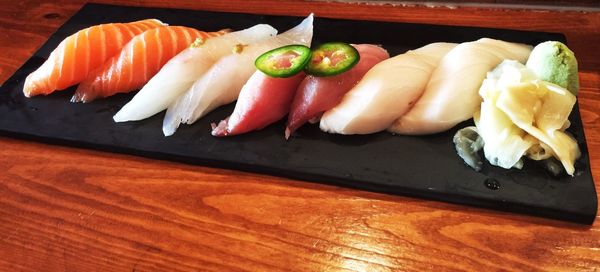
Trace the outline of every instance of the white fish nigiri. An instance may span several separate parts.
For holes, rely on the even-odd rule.
[[[321,119],[320,128],[325,132],[344,134],[368,134],[385,130],[397,119],[409,110],[425,89],[432,73],[440,61],[457,44],[451,43],[433,43],[380,62],[368,71],[355,87],[346,94],[341,103],[325,113]]]
[[[463,43],[457,46],[446,55],[433,73],[425,91],[411,110],[395,122],[388,130],[395,133],[413,135],[431,134],[441,132],[449,129],[461,122],[470,119],[481,103],[481,98],[477,93],[488,72],[506,59],[510,59],[525,63],[531,51],[531,46],[486,38],[482,38],[476,41]]]
[[[221,58],[232,53],[232,48],[238,44],[250,44],[264,40],[277,34],[277,30],[266,24],[260,24],[255,26],[239,31],[229,33],[222,36],[209,39],[204,41],[198,40],[187,49],[183,51],[167,62],[159,72],[135,95],[133,99],[122,108],[113,118],[117,122],[132,121],[145,119],[166,109],[172,103],[212,66],[216,62]]]
[[[216,63],[181,96],[169,106],[163,124],[163,133],[167,136],[172,135],[181,123],[192,124],[204,115],[218,107],[232,102],[236,100],[244,84],[256,70],[254,63],[255,59],[263,53],[281,46],[292,44],[299,44],[310,46],[313,33],[313,15],[311,14],[297,26],[277,36],[244,47],[237,53],[232,54],[221,59]]]

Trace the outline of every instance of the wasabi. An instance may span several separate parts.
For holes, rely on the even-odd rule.
[[[531,70],[541,79],[558,85],[568,90],[576,96],[579,90],[578,64],[574,54],[565,44],[557,41],[548,41],[539,44],[534,48],[530,55],[526,65]]]

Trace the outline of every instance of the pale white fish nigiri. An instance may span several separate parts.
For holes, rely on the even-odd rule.
[[[238,44],[250,44],[264,40],[277,34],[277,30],[266,24],[260,24],[255,26],[239,31],[229,33],[222,36],[204,40],[197,40],[190,48],[186,49],[167,62],[159,72],[135,95],[133,99],[122,108],[113,118],[117,122],[141,120],[152,116],[164,110],[182,94],[216,62],[221,58],[232,53],[232,48]]]
[[[380,62],[368,71],[355,87],[344,96],[342,102],[324,114],[320,123],[320,128],[325,132],[344,134],[369,134],[385,130],[397,119],[409,110],[425,89],[432,73],[440,61],[457,44],[451,43],[433,43]]]
[[[313,15],[311,14],[298,25],[286,32],[260,42],[246,46],[237,53],[232,54],[221,59],[216,63],[181,96],[169,106],[163,124],[163,133],[167,136],[172,135],[181,123],[192,124],[204,115],[218,107],[236,101],[242,87],[256,70],[254,63],[255,59],[263,53],[272,49],[291,44],[299,44],[310,46],[313,33]]]
[[[439,65],[434,71],[424,93],[411,110],[395,122],[388,130],[394,133],[413,135],[431,134],[441,132],[449,129],[461,122],[470,119],[481,103],[481,98],[477,93],[488,72],[506,59],[516,60],[522,63],[526,62],[531,51],[532,47],[528,45],[513,43],[487,38],[483,38],[476,41],[459,44],[442,59]]]

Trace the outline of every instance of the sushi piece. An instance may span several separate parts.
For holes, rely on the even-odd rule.
[[[258,56],[267,51],[284,45],[295,44],[310,46],[313,32],[313,15],[311,14],[297,26],[281,34],[255,44],[236,46],[235,53],[221,59],[216,63],[181,96],[168,108],[163,124],[163,131],[166,136],[172,135],[181,123],[191,124],[209,112],[218,107],[236,101],[243,86],[256,70],[254,62]]]
[[[340,104],[325,113],[321,119],[320,124],[321,130],[332,133],[345,134],[368,134],[386,130],[394,121],[407,112],[424,91],[431,76],[440,61],[457,44],[449,43],[433,43],[422,47],[396,56],[383,61],[377,64],[367,72],[357,85],[344,96]]]
[[[114,121],[119,122],[141,120],[149,117],[166,109],[172,103],[183,93],[217,61],[221,58],[232,53],[231,48],[238,44],[251,44],[268,38],[277,34],[277,30],[269,25],[264,24],[260,24],[243,30],[226,34],[222,36],[209,39],[203,42],[200,41],[193,46],[184,50],[167,62],[157,74],[136,94],[132,100],[128,103],[114,116]]]
[[[516,60],[522,63],[526,62],[532,50],[531,46],[486,38],[482,38],[476,41],[464,43],[457,46],[444,57],[432,75],[425,91],[411,110],[395,122],[388,130],[394,133],[413,135],[431,134],[440,132],[450,129],[460,122],[470,119],[481,104],[481,98],[477,93],[488,72],[506,59]]]
[[[286,139],[290,137],[296,130],[308,121],[320,118],[322,113],[336,106],[347,92],[354,87],[357,83],[373,66],[389,57],[387,51],[379,46],[366,44],[354,45],[360,56],[360,59],[356,66],[345,72],[337,75],[325,77],[318,77],[310,75],[305,78],[300,85],[295,95],[288,118],[285,134]]]
[[[255,64],[257,70],[250,78],[242,88],[232,115],[219,123],[220,125],[212,124],[212,135],[219,137],[240,134],[261,129],[285,116],[289,111],[292,100],[299,84],[305,76],[304,70],[316,54],[308,46],[293,44],[277,48],[264,53],[256,59]],[[353,50],[354,57],[358,59],[358,52],[349,45],[344,44]]]
[[[196,38],[205,39],[222,35],[229,31],[225,30],[217,32],[204,32],[191,28],[179,26],[168,26],[148,30],[136,36],[127,43],[119,53],[108,60],[99,68],[90,73],[86,79],[82,81],[70,102],[89,102],[95,99],[106,97],[119,93],[126,93],[142,87],[151,77],[155,75],[166,62],[178,53],[188,47]]]
[[[66,38],[51,53],[48,59],[44,62],[40,68],[28,75],[25,81],[23,92],[26,97],[31,97],[37,95],[46,95],[58,90],[63,90],[80,82],[86,78],[90,72],[99,67],[108,59],[118,53],[126,43],[130,41],[133,37],[149,29],[165,26],[161,21],[154,19],[148,19],[129,23],[119,23],[103,24],[85,28]]]
[[[284,117],[289,111],[295,93],[300,83],[304,79],[305,73],[301,72],[293,76],[285,78],[277,78],[269,76],[260,71],[256,71],[251,77],[241,90],[234,110],[231,116],[226,119],[221,121],[217,126],[213,124],[212,136],[228,136],[240,134],[261,129],[272,123],[277,121]]]

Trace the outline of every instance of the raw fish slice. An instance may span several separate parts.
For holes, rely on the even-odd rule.
[[[249,45],[240,49],[238,53],[232,54],[221,59],[216,63],[199,79],[195,82],[193,86],[175,101],[168,109],[163,122],[163,131],[166,137],[172,135],[181,123],[191,124],[209,112],[218,107],[235,101],[239,95],[241,89],[255,71],[254,61],[261,54],[272,49],[291,44],[299,44],[310,46],[313,32],[313,16],[311,13],[302,23],[286,32],[261,42]]]
[[[88,73],[101,66],[105,61],[119,52],[123,46],[135,36],[149,29],[165,26],[161,21],[154,19],[148,19],[129,23],[122,23],[102,24],[83,29],[64,39],[51,53],[48,59],[35,71],[26,78],[23,91],[26,97],[30,97],[41,94],[46,95],[58,90],[62,90],[74,85],[85,79]]]
[[[295,93],[300,83],[306,77],[302,72],[287,78],[276,78],[266,75],[260,71],[256,71],[242,88],[232,115],[226,119],[221,121],[217,127],[213,125],[212,136],[227,136],[240,134],[261,129],[272,123],[277,121],[284,117],[289,111]]]
[[[313,120],[320,117],[322,113],[334,107],[340,102],[342,98],[373,66],[390,57],[386,50],[378,46],[366,44],[353,45],[359,53],[360,61],[350,70],[339,75],[324,77],[307,76],[302,82],[295,95],[288,118],[285,134],[286,140],[297,129],[310,120]]]
[[[325,132],[344,134],[369,134],[385,130],[397,119],[407,112],[424,91],[431,76],[440,61],[457,44],[449,43],[434,43],[380,62],[368,71],[359,83],[343,97],[342,102],[324,114],[320,123],[320,128]]]
[[[112,57],[99,68],[90,73],[86,79],[82,81],[71,100],[73,102],[89,102],[97,98],[107,97],[119,93],[126,93],[142,87],[151,77],[155,75],[166,62],[178,53],[188,47],[197,38],[205,39],[222,35],[229,31],[211,32],[207,33],[191,28],[179,26],[168,26],[148,30],[136,36],[123,47],[119,54]]]
[[[251,44],[275,35],[277,34],[277,30],[270,26],[265,24],[262,24],[240,31],[229,33],[222,36],[209,39],[203,43],[184,50],[167,62],[157,74],[135,95],[133,99],[122,108],[113,118],[117,122],[139,120],[147,118],[166,109],[172,103],[183,93],[217,61],[224,56],[232,53],[232,48],[237,44]]]
[[[489,71],[506,59],[510,59],[525,63],[531,51],[531,46],[486,38],[472,42],[462,43],[446,55],[434,72],[422,96],[411,110],[392,125],[388,130],[394,133],[416,135],[438,133],[449,129],[461,122],[470,119],[481,104],[481,98],[478,94],[478,90]]]

